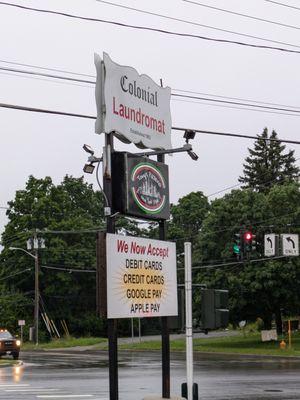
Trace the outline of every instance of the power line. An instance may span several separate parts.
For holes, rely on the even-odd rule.
[[[56,115],[66,116],[82,118],[95,120],[96,118],[95,116],[73,113],[63,112],[46,109],[35,108],[31,107],[16,105],[1,103],[0,102],[0,107],[3,108],[18,110],[30,112],[40,113]]]
[[[73,272],[93,273],[96,273],[96,270],[92,270],[76,269],[72,267],[72,268],[57,267],[47,266],[43,266],[42,264],[41,268],[49,269],[53,270],[66,271],[70,273]]]
[[[278,51],[291,53],[300,54],[300,50],[293,50],[280,47],[271,46],[254,44],[243,42],[225,39],[219,39],[205,36],[186,33],[175,32],[162,29],[148,27],[146,26],[142,26],[127,24],[115,21],[106,20],[89,17],[85,17],[73,14],[68,13],[36,8],[24,6],[19,4],[15,4],[1,1],[0,5],[8,6],[30,11],[38,12],[48,14],[53,14],[75,19],[108,24],[126,28],[149,31],[154,32],[176,36],[211,41],[221,43],[228,43],[243,46],[255,48],[274,50]],[[235,32],[214,27],[205,26],[205,27],[217,30],[224,32],[252,38],[288,46],[293,47],[300,48],[300,46],[283,42],[276,41]]]
[[[101,227],[94,227],[85,229],[73,230],[40,230],[39,232],[43,234],[75,234],[92,233],[96,233],[102,231],[103,231],[103,226]]]
[[[174,99],[172,98],[171,100],[176,102],[180,102],[193,104],[209,106],[214,107],[231,109],[238,110],[256,112],[272,114],[279,115],[291,116],[295,117],[299,117],[300,115],[286,112],[272,111],[268,111],[263,109],[249,108],[251,105],[248,107],[231,106],[222,104],[218,104],[214,103],[213,104],[209,103],[209,99],[207,100],[208,102],[200,101],[196,101],[180,99]]]
[[[0,278],[0,282],[1,281],[8,279],[17,275],[22,274],[26,272],[31,270],[31,268],[28,268],[24,270],[13,274],[5,277],[4,278]]]
[[[227,190],[232,189],[239,186],[243,185],[243,182],[240,182],[236,184],[225,188],[211,194],[207,195],[207,197],[211,197],[212,196],[223,192]],[[292,177],[287,176],[287,177],[280,181],[277,181],[277,179],[273,179],[268,181],[263,182],[263,184],[259,186],[263,187],[266,187],[267,185],[268,184],[274,182],[279,183],[283,183],[281,182],[287,179],[289,179]],[[269,171],[265,173],[260,176],[262,177],[269,174]],[[294,160],[294,162],[300,160],[300,157]],[[297,175],[298,179],[300,175]],[[296,178],[295,176],[294,178]]]
[[[203,96],[207,96],[219,98],[224,99],[235,100],[253,103],[263,104],[275,106],[291,108],[300,109],[300,106],[287,105],[285,104],[266,102],[252,99],[248,99],[236,97],[231,97],[222,95],[218,95],[209,93],[200,92],[188,90],[178,89],[174,88],[172,89],[172,93],[173,95],[174,91],[179,92],[194,94],[200,95]]]
[[[282,23],[275,21],[269,20],[262,18],[253,16],[246,14],[240,13],[225,9],[212,6],[194,1],[188,0],[183,0],[181,1],[199,6],[215,10],[234,15],[239,16],[241,16],[250,19],[259,21],[284,27],[300,30],[300,27],[292,25]]]
[[[173,130],[183,131],[190,130],[195,132],[198,133],[204,134],[221,136],[236,137],[249,139],[256,140],[258,139],[258,136],[247,135],[243,134],[238,134],[226,132],[219,132],[213,131],[201,130],[190,128],[172,127]],[[295,144],[300,144],[300,141],[289,140],[285,139],[280,139],[280,140],[269,138],[267,139],[261,138],[259,138],[263,140],[277,142]]]
[[[176,21],[191,25],[196,26],[207,28],[223,32],[241,36],[246,37],[252,38],[260,40],[272,42],[273,43],[282,44],[294,47],[300,47],[296,45],[292,45],[288,43],[281,42],[255,36],[238,32],[233,31],[220,28],[208,25],[201,24],[196,22],[173,17],[144,10],[135,8],[104,0],[96,0],[96,1],[109,5],[129,10],[137,12],[148,15],[158,16],[158,17]],[[217,9],[216,7],[207,7]],[[200,5],[202,4],[194,3]]]
[[[269,103],[252,100],[255,102],[262,104],[268,104],[268,106],[257,105],[255,104],[250,104],[251,100],[245,100],[237,98],[207,94],[207,96],[214,96],[214,97],[231,99],[242,100],[248,102],[249,104],[245,103],[229,101],[227,100],[211,99],[203,97],[187,95],[180,94],[172,92],[172,97],[177,97],[197,100],[194,104],[206,104],[199,101],[198,100],[201,100],[209,102],[225,104],[230,104],[234,106],[227,107],[223,106],[221,107],[253,111],[250,107],[258,108],[260,110],[254,110],[267,113],[275,113],[265,110],[285,111],[287,112],[277,112],[274,114],[293,115],[289,113],[299,113],[300,115],[300,110],[296,110],[284,108],[273,107],[269,106],[272,104],[275,106],[290,107],[285,105],[282,105],[274,103]],[[23,70],[4,67],[0,67],[0,73],[2,70],[15,73],[26,74],[30,78],[35,78],[35,75],[39,76],[43,76],[56,79],[63,80],[93,84],[95,84],[95,81],[90,81],[78,79],[71,78],[67,78],[63,76],[46,74],[44,73],[38,73],[34,71],[27,71]],[[178,91],[189,93],[201,94],[202,93],[175,89]],[[292,108],[296,109],[300,107],[295,106],[289,106]],[[191,101],[181,100],[182,101],[192,103]],[[209,103],[206,105],[215,105]],[[243,107],[236,107],[236,105],[241,106]],[[61,83],[59,80],[57,83]],[[179,100],[173,99],[174,101]],[[71,84],[73,83],[65,82]],[[221,106],[218,104],[219,108]]]
[[[0,67],[0,70],[18,73],[26,74],[30,75],[47,77],[56,79],[60,79],[68,81],[84,83],[94,84],[97,82],[88,80],[74,78],[68,77],[64,77],[59,75],[55,75],[43,73],[38,72],[34,71],[23,70],[14,68],[2,67]],[[0,3],[1,5],[1,1]]]
[[[22,73],[18,73],[1,71],[1,67],[0,70],[1,75],[7,75],[7,76],[23,78],[28,79],[32,79],[47,82],[53,83],[57,84],[70,85],[77,87],[83,87],[93,89],[93,87],[91,86],[81,84],[77,83],[69,82],[65,82],[61,80],[53,80],[49,78],[49,79],[33,76],[22,75]]]
[[[235,105],[242,106],[250,106],[255,108],[271,110],[282,111],[290,112],[300,114],[300,110],[294,110],[285,108],[273,107],[265,105],[266,106],[252,104],[248,104],[240,102],[235,101],[223,100],[213,99],[209,99],[204,97],[188,95],[174,94],[173,92],[172,96],[183,98],[193,99],[198,100],[202,100],[220,103]]]
[[[250,260],[246,262],[245,261],[241,261],[226,263],[217,264],[201,266],[196,266],[198,265],[192,266],[192,270],[199,269],[212,269],[220,267],[238,265],[245,264],[249,262],[250,263],[255,263],[265,261],[271,261],[284,258],[289,258],[289,256],[276,256],[278,257],[274,257],[270,258],[271,257],[266,258],[262,258]],[[181,268],[179,269],[183,269],[185,268]]]
[[[225,99],[242,101],[246,102],[270,105],[291,108],[300,109],[300,106],[296,106],[277,103],[267,102],[257,100],[253,99],[248,99],[236,97],[231,97],[227,96],[201,92],[173,88],[172,92],[175,94],[174,91],[178,92],[195,94],[203,96],[207,96]],[[5,60],[0,60],[0,63],[3,63],[16,65],[23,66],[45,70],[54,71],[77,75],[90,77],[96,79],[95,75],[90,75],[82,73],[74,72],[69,71],[56,68],[51,68],[30,64],[26,64],[17,62],[13,62]],[[63,76],[44,74],[40,73],[39,76],[43,76],[62,80],[66,78]],[[21,69],[7,69],[6,70],[11,72],[23,74],[29,73]],[[96,81],[89,81],[77,79],[72,81],[83,83],[88,82],[88,84],[96,84]],[[31,75],[38,74],[34,71],[29,71]],[[79,86],[86,87],[90,88],[90,86],[84,85],[74,85]],[[28,76],[28,78],[35,78],[32,76]],[[198,102],[198,104],[204,104],[199,102]],[[45,80],[51,82],[51,80]],[[56,83],[61,83],[60,81]]]
[[[1,103],[0,102],[0,107],[3,108],[18,110],[30,112],[42,113],[55,115],[76,117],[80,118],[91,119],[95,120],[97,117],[91,115],[63,112],[46,109],[35,108],[31,107]],[[212,135],[224,136],[257,140],[258,138],[257,136],[231,133],[227,132],[221,132],[202,130],[192,128],[172,127],[173,130],[182,131],[191,130],[197,133]],[[262,138],[262,140],[272,141],[284,143],[296,144],[300,144],[300,141],[291,140],[283,139],[278,140],[269,138],[267,139]]]
[[[296,7],[297,6],[292,6],[287,4],[275,1],[269,0],[263,0],[266,2],[271,3],[282,6],[293,9],[298,10],[300,11],[300,8]]]
[[[51,71],[56,72],[60,72],[73,75],[89,77],[96,78],[94,77],[96,76],[87,74],[75,72],[61,69],[45,67],[31,64],[22,63],[18,62],[14,62],[5,60],[1,59],[3,60],[0,60],[0,63],[10,64],[15,65],[29,67],[38,69]]]

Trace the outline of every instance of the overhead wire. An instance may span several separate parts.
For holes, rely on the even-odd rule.
[[[233,105],[246,106],[250,107],[250,104],[234,101],[215,99],[208,99],[204,97],[199,96],[185,95],[172,93],[172,96],[178,97],[182,98],[181,97],[190,99],[203,100],[208,100],[211,102],[215,102]],[[285,111],[300,114],[300,110],[295,110],[284,108],[275,107],[259,105],[251,104],[251,107],[262,109],[272,110],[281,111]]]
[[[219,11],[233,15],[239,16],[258,21],[275,25],[283,27],[288,28],[299,30],[300,30],[300,26],[291,25],[279,22],[266,19],[254,16],[252,16],[248,14],[241,13],[226,9],[221,8],[198,2],[190,0],[182,0],[183,2],[188,3],[206,8],[214,10]],[[98,0],[96,1],[100,1],[102,0]]]
[[[67,85],[77,87],[82,87],[86,88],[95,89],[91,86],[85,85],[77,83],[71,82],[67,82],[60,80],[56,80],[33,76],[23,75],[23,73],[12,72],[8,72],[2,71],[0,69],[0,74],[3,75],[28,79],[33,79],[33,80],[46,82],[58,84],[63,85]]]
[[[0,58],[0,63],[9,64],[34,68],[38,69],[64,73],[73,75],[89,77],[95,78],[95,76],[93,75],[83,73],[79,73],[74,71],[71,71],[63,69],[54,68],[46,67],[38,65],[22,63],[18,62],[9,61],[1,59]]]
[[[17,275],[19,275],[31,270],[31,268],[28,268],[22,271],[17,272],[13,274],[7,276],[3,278],[0,278],[0,281],[6,280]]]
[[[75,272],[92,273],[96,273],[96,269],[92,270],[82,269],[80,269],[72,267],[55,267],[51,266],[41,265],[41,268],[49,269],[54,270],[62,271],[66,271],[70,273],[71,272]]]
[[[299,117],[299,115],[286,112],[272,111],[270,111],[262,109],[251,108],[247,107],[231,106],[222,104],[218,104],[214,103],[213,104],[209,103],[209,99],[207,99],[207,102],[201,101],[194,101],[190,100],[178,99],[170,98],[174,102],[181,102],[193,104],[209,106],[214,107],[231,109],[245,111],[257,112],[264,113],[279,115],[284,115],[288,116]],[[249,106],[251,106],[250,103]]]
[[[221,193],[230,189],[237,188],[235,187],[241,186],[245,183],[242,182],[238,182],[240,183],[226,187],[223,189],[217,191],[206,196],[208,198],[214,195]],[[271,180],[263,182],[262,185],[259,186],[263,187],[267,187],[267,184],[275,182],[278,183],[282,183],[282,180],[278,181],[277,180],[276,178]],[[265,173],[260,176],[263,177],[269,174],[269,172],[265,172]],[[293,161],[295,162],[299,160],[300,160],[300,156]],[[287,180],[291,178],[287,176],[283,180]],[[299,177],[298,178],[300,177],[300,174],[293,178]],[[251,189],[250,187],[249,189]]]
[[[225,39],[214,38],[206,36],[172,31],[162,29],[123,23],[115,21],[100,19],[99,18],[85,17],[69,13],[37,8],[25,6],[18,4],[0,1],[0,5],[8,6],[18,8],[24,10],[37,12],[41,13],[57,15],[70,18],[87,21],[103,23],[131,29],[142,30],[176,36],[178,37],[191,38],[214,42],[232,44],[261,49],[265,49],[297,54],[300,54],[300,50],[294,50],[281,47],[270,46]],[[240,33],[209,26],[202,26],[204,27],[228,33],[260,40],[296,48],[300,48],[300,45],[297,45],[273,40]]]
[[[149,15],[158,16],[158,17],[176,21],[184,23],[191,25],[202,27],[215,30],[240,36],[247,37],[254,39],[266,41],[274,43],[279,44],[287,45],[293,47],[300,47],[297,45],[295,45],[287,43],[259,37],[257,36],[252,35],[220,28],[208,25],[182,19],[169,16],[148,11],[131,7],[108,1],[102,0],[97,0],[95,1],[99,2],[117,7],[130,10],[141,13]]]
[[[5,103],[0,103],[0,108],[4,108],[29,112],[48,114],[63,116],[75,117],[80,118],[91,119],[95,120],[96,116],[84,114],[65,112],[53,110],[37,108]],[[240,134],[235,134],[227,132],[218,132],[203,130],[196,129],[194,128],[190,128],[172,127],[173,130],[183,131],[187,130],[192,130],[198,133],[213,135],[226,136],[236,137],[257,140],[257,136],[248,135]],[[284,139],[280,139],[280,142],[285,143],[300,144],[300,141],[290,140]],[[268,140],[273,140],[271,139],[265,139]]]
[[[176,92],[189,93],[204,96],[214,97],[224,99],[235,100],[253,103],[263,104],[291,108],[300,109],[300,106],[289,105],[277,103],[268,102],[252,99],[247,99],[243,98],[220,95],[189,90],[185,90],[181,89],[173,88],[172,93]],[[42,66],[35,65],[9,61],[7,60],[0,60],[0,64],[1,63],[16,65],[29,67],[39,69],[52,71],[56,71],[69,74],[84,76],[90,77],[96,79],[96,75],[91,75],[55,68],[50,68]],[[57,79],[55,78],[61,79],[56,83],[60,83],[65,77],[60,75],[55,75],[39,74],[40,76],[51,77],[46,81],[52,82],[51,78],[52,79]],[[20,70],[14,70],[16,74],[21,74],[26,73],[26,70],[18,69]],[[92,81],[88,81],[89,84],[96,84],[96,80]],[[74,85],[79,86],[90,88],[92,86],[82,85]],[[74,82],[86,82],[86,81],[78,79]],[[29,71],[33,74],[36,71]],[[33,78],[33,76],[29,76],[28,78]],[[14,71],[10,68],[9,71]],[[22,76],[18,75],[16,76]]]
[[[253,103],[263,104],[275,106],[291,108],[300,109],[300,106],[289,105],[277,103],[269,102],[262,101],[253,99],[248,99],[236,97],[232,97],[223,95],[219,95],[210,93],[199,92],[190,90],[186,90],[174,88],[172,88],[172,94],[175,90],[177,92],[181,92],[186,93],[195,94],[203,96],[207,96],[219,98],[224,99],[235,100]]]
[[[209,264],[205,266],[196,266],[198,265],[192,266],[192,270],[201,269],[211,269],[228,266],[238,265],[250,263],[256,263],[264,261],[271,261],[280,259],[285,258],[290,258],[290,256],[275,256],[277,257],[260,258],[244,261],[231,262],[229,263],[213,264],[211,265]],[[185,268],[180,268],[183,269]]]
[[[282,6],[293,9],[300,11],[300,8],[295,6],[289,5],[285,3],[277,2],[279,1],[267,0],[263,0],[266,2],[271,3]]]
[[[211,106],[215,105],[208,102],[217,103],[221,103],[221,105],[217,104],[218,107],[222,107],[252,111],[258,111],[267,113],[271,113],[291,116],[300,114],[300,107],[294,106],[289,106],[281,105],[277,103],[270,103],[252,100],[247,100],[225,96],[206,94],[207,96],[211,96],[223,99],[233,99],[246,101],[247,103],[240,102],[236,101],[232,101],[216,99],[211,99],[207,97],[203,97],[187,95],[171,92],[172,97],[180,97],[180,101],[189,102],[187,103],[203,104]],[[60,83],[62,79],[73,82],[71,83],[76,82],[75,86],[79,86],[90,87],[83,85],[77,85],[78,82],[93,84],[93,85],[97,82],[79,79],[75,79],[58,75],[53,75],[42,73],[38,73],[34,71],[28,71],[20,69],[11,68],[5,67],[0,67],[0,71],[7,71],[19,74],[24,74],[31,78],[35,78],[35,76],[40,76],[47,77],[55,79],[60,79],[55,83]],[[177,91],[187,93],[191,93],[200,94],[199,92],[195,92],[175,89]],[[271,107],[271,105],[276,106],[286,107],[290,107],[289,109],[287,108]],[[190,101],[184,99],[192,99],[197,100],[196,102]],[[254,110],[248,107],[258,108],[258,110]],[[209,103],[204,103],[199,101],[200,100],[206,101]],[[179,99],[171,99],[174,101],[179,101]],[[232,106],[224,106],[224,104],[229,104]],[[249,103],[252,101],[260,104]],[[277,112],[271,112],[268,110],[273,110]],[[262,105],[258,105],[261,104],[266,104],[266,106]],[[235,107],[237,106],[243,106],[241,107]]]

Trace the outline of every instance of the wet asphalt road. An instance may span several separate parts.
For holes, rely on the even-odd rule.
[[[24,353],[20,356],[24,363],[20,368],[0,368],[0,400],[32,400],[43,399],[54,400],[79,399],[104,400],[109,398],[108,391],[108,366],[107,353],[103,351],[92,352],[88,351],[69,351],[60,351]],[[199,400],[257,400],[289,400],[300,399],[300,360],[288,360],[272,358],[261,359],[248,357],[233,357],[214,355],[204,355],[196,354],[194,362],[195,381],[199,384]],[[119,352],[119,400],[141,400],[144,396],[152,394],[161,394],[161,362],[160,353],[141,353]],[[184,354],[171,354],[171,395],[180,395],[180,384],[185,381],[185,369]]]

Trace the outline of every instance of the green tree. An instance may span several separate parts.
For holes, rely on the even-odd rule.
[[[1,254],[0,263],[0,276],[5,286],[1,294],[5,297],[5,292],[18,292],[34,297],[34,262],[32,258],[22,252],[9,250],[10,246],[26,249],[26,240],[36,232],[38,236],[45,238],[46,244],[46,249],[40,251],[40,266],[41,311],[47,311],[52,318],[58,320],[65,319],[73,329],[73,333],[79,333],[73,321],[80,319],[90,318],[91,315],[95,316],[95,272],[77,272],[69,273],[67,268],[81,270],[95,270],[95,232],[104,228],[102,197],[100,192],[94,191],[91,185],[84,183],[83,178],[74,178],[67,175],[61,184],[55,186],[50,178],[38,179],[30,176],[24,190],[17,191],[14,199],[9,204],[8,216],[9,221],[2,236],[2,242],[5,247]],[[33,313],[33,308],[29,312],[28,318],[32,321]],[[45,267],[58,268],[64,269],[50,269]]]
[[[58,329],[63,332],[59,321],[66,320],[71,333],[77,335],[86,334],[103,335],[104,331],[103,322],[96,315],[96,281],[95,277],[96,255],[96,231],[107,229],[103,213],[103,201],[102,195],[99,191],[95,191],[92,186],[84,182],[83,178],[65,177],[61,184],[55,185],[50,177],[40,179],[30,176],[24,190],[17,191],[14,199],[10,202],[7,214],[9,221],[2,236],[2,241],[4,248],[0,256],[0,279],[4,284],[0,297],[6,302],[6,293],[19,293],[28,297],[33,306],[25,309],[27,322],[32,324],[33,316],[34,278],[34,260],[22,252],[9,250],[10,246],[26,249],[26,241],[35,234],[45,239],[46,248],[39,251],[40,268],[40,287],[41,295],[40,306],[41,312],[47,312],[51,318],[57,322]],[[117,230],[121,228],[131,235],[139,235],[138,223],[120,216],[116,223]],[[14,316],[10,313],[5,322],[9,324],[13,316],[16,320],[20,316],[15,312]]]
[[[239,177],[239,182],[244,184],[243,188],[250,188],[256,191],[267,191],[275,184],[282,184],[294,181],[299,177],[299,169],[295,164],[294,151],[291,150],[285,153],[286,146],[281,143],[278,138],[277,133],[273,130],[269,137],[267,128],[265,128],[262,134],[257,136],[259,137],[254,144],[254,149],[248,149],[250,154],[245,160],[244,167],[243,176]]]
[[[258,316],[264,320],[266,327],[270,326],[272,315],[275,315],[277,326],[280,327],[281,308],[291,315],[299,312],[300,300],[299,291],[300,279],[299,258],[293,257],[267,261],[257,253],[252,256],[254,263],[250,260],[237,264],[232,251],[234,235],[241,227],[252,228],[253,233],[257,234],[257,241],[262,244],[264,239],[264,234],[269,232],[284,233],[291,230],[295,233],[299,233],[300,219],[300,196],[299,185],[295,183],[282,185],[275,185],[266,193],[254,192],[250,190],[236,190],[212,202],[210,211],[203,223],[196,254],[198,262],[195,266],[196,279],[198,283],[207,284],[210,288],[229,289],[230,299],[230,313],[232,322],[236,323],[242,319],[255,320]]]
[[[170,221],[168,224],[168,238],[172,240],[177,240],[178,242],[179,251],[183,250],[183,241],[189,241],[194,242],[201,229],[203,221],[209,209],[209,204],[206,196],[202,192],[198,191],[199,192],[192,192],[185,196],[179,199],[178,204],[171,204],[171,216]]]

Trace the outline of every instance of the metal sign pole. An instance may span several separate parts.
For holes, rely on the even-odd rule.
[[[193,400],[193,357],[192,318],[192,281],[191,258],[191,242],[184,242],[185,264],[185,287],[186,309],[186,351],[187,373],[187,400]]]
[[[108,333],[109,355],[109,380],[110,400],[118,400],[118,354],[117,331],[117,319],[108,319]],[[103,178],[103,188],[108,204],[105,205],[105,207],[111,207],[112,203],[112,187],[111,164],[111,154],[113,150],[113,134],[105,134],[105,158]],[[107,233],[115,233],[115,223],[114,218],[109,215],[106,217]]]
[[[162,333],[161,331],[162,339],[162,397],[170,399],[170,351],[169,328],[169,317],[161,317],[161,325]],[[164,220],[159,221],[159,240],[166,240],[166,224]],[[157,161],[164,163],[165,161],[165,155],[160,153],[157,157]]]

